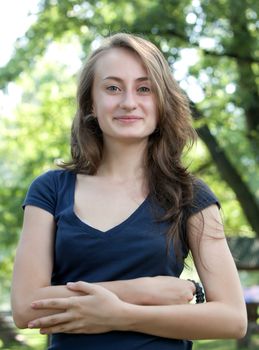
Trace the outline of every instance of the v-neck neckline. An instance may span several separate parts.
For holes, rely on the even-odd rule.
[[[104,236],[108,235],[119,230],[128,224],[134,221],[134,219],[138,217],[139,214],[147,204],[149,196],[148,194],[146,197],[132,213],[126,218],[119,223],[106,230],[102,230],[97,228],[86,222],[88,220],[86,219],[80,218],[75,211],[74,207],[75,205],[75,191],[77,178],[77,174],[73,172],[73,179],[70,194],[71,208],[73,216],[77,223],[82,227],[94,233],[97,233]]]

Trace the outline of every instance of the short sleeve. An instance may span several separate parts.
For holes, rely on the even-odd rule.
[[[55,215],[56,201],[56,197],[57,190],[56,192],[55,175],[55,171],[48,171],[35,179],[31,184],[29,188],[22,206],[23,206],[23,210],[27,205],[32,205],[38,207],[47,211],[53,215]]]
[[[220,209],[220,203],[218,199],[214,193],[212,191],[202,180],[198,179],[196,179],[194,183],[193,191],[193,199],[192,204],[188,209],[188,213],[187,215],[188,217],[199,212],[200,211],[210,206],[211,205],[216,204]]]

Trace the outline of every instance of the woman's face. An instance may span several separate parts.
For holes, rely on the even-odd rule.
[[[93,105],[93,113],[98,119],[99,125],[103,133],[104,141],[115,139],[123,141],[127,141],[148,139],[148,136],[154,132],[158,121],[158,111],[155,93],[154,92],[146,70],[138,56],[129,50],[121,48],[113,48],[98,59],[95,69],[95,74],[92,91]]]

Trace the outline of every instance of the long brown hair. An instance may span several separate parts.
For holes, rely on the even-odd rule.
[[[164,215],[161,219],[169,222],[169,229],[167,233],[168,245],[172,240],[178,257],[183,258],[183,251],[188,250],[188,242],[183,232],[184,215],[186,207],[192,202],[193,192],[193,181],[192,177],[182,163],[182,154],[185,147],[192,144],[197,135],[191,125],[191,116],[188,99],[182,92],[172,75],[169,65],[160,50],[150,42],[138,36],[124,33],[118,33],[106,39],[102,45],[91,54],[82,70],[77,93],[78,108],[73,122],[71,136],[71,151],[72,161],[61,166],[79,173],[94,175],[99,167],[102,157],[103,145],[102,132],[99,127],[97,119],[93,117],[92,112],[93,103],[92,98],[92,89],[96,63],[100,57],[113,48],[123,48],[135,53],[141,60],[149,75],[157,100],[159,117],[157,129],[149,138],[145,167],[150,197],[164,209]]]

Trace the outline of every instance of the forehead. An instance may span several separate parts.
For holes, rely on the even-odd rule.
[[[106,52],[100,57],[98,59],[95,66],[95,79],[103,79],[107,76],[115,76],[119,77],[123,79],[129,78],[138,79],[136,78],[147,76],[147,71],[141,59],[137,54],[132,51],[128,49],[122,48],[112,48]]]

